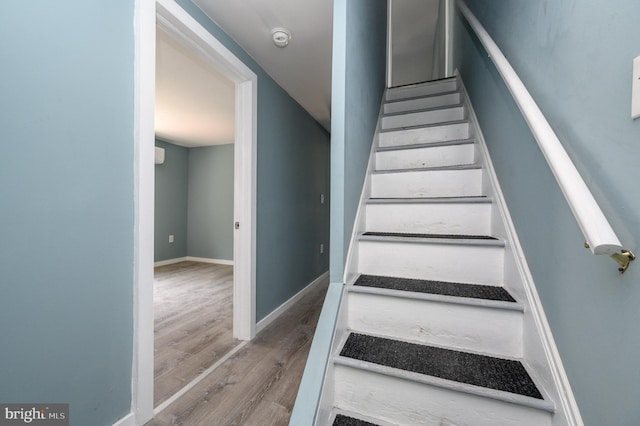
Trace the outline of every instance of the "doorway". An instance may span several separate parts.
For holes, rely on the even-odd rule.
[[[251,340],[255,334],[255,226],[256,174],[257,76],[252,71],[173,0],[141,0],[136,3],[136,166],[136,190],[135,281],[134,308],[135,316],[133,381],[132,385],[133,407],[138,423],[144,423],[153,417],[153,303],[154,217],[154,163],[155,47],[156,23],[204,55],[223,75],[235,84],[234,202],[234,242],[233,255],[234,261],[233,294],[233,337],[242,340]]]

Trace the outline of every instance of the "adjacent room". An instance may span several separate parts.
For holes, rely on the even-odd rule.
[[[154,363],[154,405],[158,407],[222,358],[240,342],[232,337],[233,315],[234,105],[235,85],[217,71],[208,58],[183,39],[159,25],[157,29],[156,56],[156,93],[155,126],[156,141],[155,194]]]

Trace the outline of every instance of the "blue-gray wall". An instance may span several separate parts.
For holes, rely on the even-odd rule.
[[[155,145],[165,149],[165,163],[155,166],[155,236],[154,243],[155,247],[154,260],[159,261],[187,257],[188,226],[187,214],[188,204],[189,149],[157,139]],[[169,243],[169,235],[174,235],[174,243]]]
[[[233,218],[234,186],[234,144],[194,148],[189,149],[188,192],[188,256],[226,260],[233,260]]]
[[[387,18],[387,0],[336,0],[334,4],[332,106],[331,179],[332,202],[331,215],[331,282],[339,282],[343,280],[344,266],[360,198],[386,80]]]
[[[328,203],[320,205],[320,194],[329,192],[328,166],[329,162],[329,134],[297,103],[279,86],[275,83],[257,63],[209,18],[189,0],[177,0],[177,3],[258,75],[257,148],[257,203],[256,316],[259,321],[328,269],[328,254],[319,255],[319,244],[324,243],[326,248],[329,239],[328,218]]]
[[[133,329],[134,159],[134,62],[134,1],[73,0],[61,2],[15,0],[3,4],[0,20],[0,51],[2,55],[2,77],[0,81],[0,124],[3,140],[0,161],[0,220],[3,238],[0,247],[0,400],[4,403],[69,402],[72,425],[110,425],[130,412]]]
[[[189,256],[212,259],[233,260],[233,244],[234,144],[218,146],[187,148],[156,139],[156,146],[165,148],[165,163],[155,166],[155,262]],[[169,243],[168,235],[174,235],[174,243]]]
[[[595,257],[582,247],[584,239],[523,119],[486,54],[457,15],[455,38],[457,57],[455,62],[470,93],[510,210],[585,423],[591,425],[632,425],[640,420],[640,370],[637,365],[640,342],[637,326],[640,322],[640,264],[633,264],[623,276],[619,274],[613,261],[605,257]],[[626,247],[638,253],[640,237],[640,166],[640,121],[630,119],[631,60],[640,54],[639,2],[632,0],[616,0],[605,4],[597,0],[542,2],[524,2],[516,0],[468,0],[468,4],[506,55],[546,116]]]
[[[326,367],[330,356],[332,340],[343,291],[343,276],[345,260],[363,185],[385,84],[386,70],[386,28],[387,2],[383,0],[335,0],[333,11],[332,110],[331,167],[331,247],[330,284],[316,330],[290,421],[290,425],[304,425],[313,424],[322,389]]]

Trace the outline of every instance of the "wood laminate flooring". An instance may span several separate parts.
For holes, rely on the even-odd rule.
[[[232,337],[233,266],[188,262],[181,262],[174,264],[155,268],[154,291],[154,406],[158,405],[173,395],[189,383],[241,342]]]
[[[315,287],[297,303],[261,332],[250,342],[190,390],[160,413],[145,426],[192,425],[253,425],[260,426],[287,425],[289,420],[327,288],[326,283]]]

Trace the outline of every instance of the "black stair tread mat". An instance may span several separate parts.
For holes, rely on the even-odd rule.
[[[360,286],[382,288],[405,291],[460,297],[488,300],[511,302],[517,302],[504,288],[495,286],[471,284],[414,279],[393,277],[366,275],[360,275],[360,276],[353,285]]]
[[[377,426],[376,424],[346,416],[339,414],[334,418],[333,426]]]
[[[340,354],[341,356],[449,380],[522,395],[538,399],[544,399],[522,364],[517,361],[411,343],[373,336],[351,333],[346,341]]]
[[[429,234],[407,233],[381,232],[366,232],[362,235],[371,236],[396,237],[419,238],[430,238],[453,239],[464,239],[487,240],[497,240],[497,238],[489,236],[475,235],[442,234]]]

